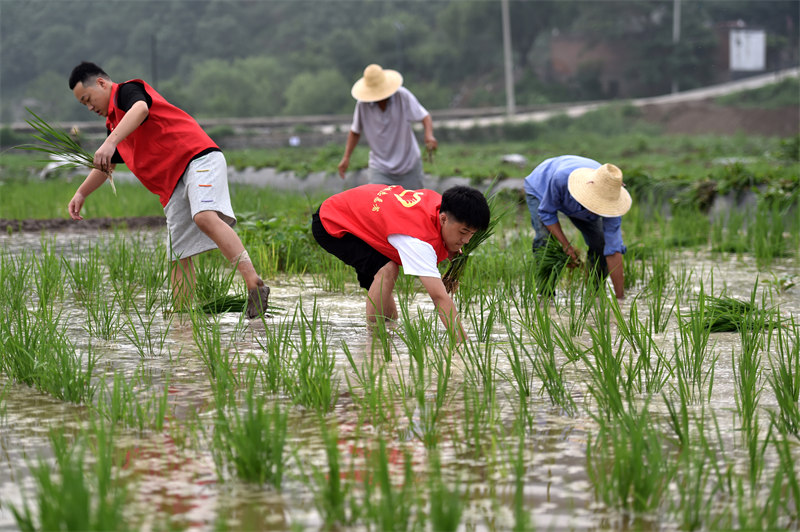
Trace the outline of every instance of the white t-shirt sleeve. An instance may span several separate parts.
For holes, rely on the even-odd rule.
[[[418,122],[424,119],[429,113],[425,107],[421,104],[413,93],[403,87],[397,90],[404,102],[407,114],[410,122]]]
[[[405,274],[409,275],[440,278],[442,277],[437,267],[437,260],[436,253],[433,247],[428,243],[407,235],[399,234],[393,234],[388,236],[388,242],[398,251]]]

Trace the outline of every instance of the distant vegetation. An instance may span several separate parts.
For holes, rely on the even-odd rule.
[[[240,1],[174,0],[167,2],[90,2],[86,0],[50,2],[3,1],[0,22],[0,122],[24,120],[27,105],[49,120],[89,120],[92,116],[76,103],[66,84],[70,69],[82,59],[101,64],[116,82],[136,77],[147,79],[166,97],[199,118],[351,113],[353,104],[348,90],[367,64],[374,62],[402,71],[406,83],[429,109],[502,105],[504,101],[503,66],[500,2],[496,0],[456,1]],[[510,1],[512,43],[517,105],[604,98],[597,67],[589,65],[565,85],[555,85],[536,73],[550,69],[548,43],[553,35],[578,35],[595,42],[622,40],[633,43],[628,60],[629,77],[639,82],[641,95],[667,92],[673,79],[684,89],[707,84],[716,54],[715,24],[736,20],[768,30],[768,64],[773,66],[797,60],[797,3],[793,0],[734,0],[682,2],[681,43],[672,44],[672,2],[662,0],[616,1],[560,0],[556,2]]]
[[[786,78],[778,83],[769,85],[755,89],[734,93],[716,98],[716,102],[720,104],[740,107],[763,108],[777,108],[793,106],[797,107],[800,106],[800,78]]]
[[[424,170],[429,175],[444,178],[456,175],[484,185],[496,178],[524,178],[541,161],[556,154],[574,153],[617,164],[623,169],[627,188],[637,197],[706,208],[715,195],[761,187],[767,193],[780,197],[793,197],[796,203],[800,183],[800,137],[770,138],[751,135],[664,135],[656,127],[639,118],[639,109],[630,106],[609,106],[577,118],[560,116],[543,123],[515,124],[457,132],[441,129],[436,134],[444,140],[432,159],[424,161]],[[36,176],[43,165],[38,156],[19,150],[9,149],[0,157],[0,168],[4,181],[0,181],[0,218],[39,218],[66,217],[65,207],[78,183],[59,180],[40,181]],[[269,149],[225,150],[228,164],[239,169],[268,167],[294,172],[299,178],[312,172],[335,172],[343,147],[334,143],[325,146]],[[129,216],[158,215],[161,211],[156,199],[139,184],[118,183],[119,195],[114,198],[107,186],[95,193],[108,201],[91,201],[92,216]],[[272,210],[251,188],[233,188],[246,191],[234,196],[234,206],[244,211]],[[354,152],[351,171],[366,168],[368,150],[362,147]],[[503,161],[503,156],[511,153],[523,155],[528,161],[521,166]],[[38,192],[31,195],[33,185]]]

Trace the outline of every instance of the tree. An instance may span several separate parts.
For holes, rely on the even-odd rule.
[[[325,69],[313,73],[305,72],[294,77],[285,92],[286,106],[283,114],[292,115],[310,115],[319,114],[342,113],[352,110],[353,100],[350,94],[351,85],[336,69]]]

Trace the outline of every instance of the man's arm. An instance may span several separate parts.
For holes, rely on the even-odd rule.
[[[453,334],[457,342],[462,342],[466,340],[467,336],[463,328],[455,305],[451,298],[448,294],[441,279],[436,277],[420,276],[419,279],[429,294],[439,314],[441,320],[449,332]]]
[[[94,160],[95,167],[106,172],[110,171],[112,163],[112,158],[115,154],[117,145],[138,127],[146,119],[149,114],[149,108],[146,101],[140,100],[131,106],[117,126],[108,136],[100,147],[95,153]]]
[[[624,265],[622,253],[617,252],[606,256],[606,260],[609,273],[615,293],[617,299],[624,299]]]
[[[89,195],[102,185],[109,176],[106,172],[96,169],[92,169],[84,181],[80,186],[69,203],[68,208],[68,212],[73,220],[83,220],[80,212],[87,196]],[[111,164],[109,168],[109,172],[114,170],[115,165]]]
[[[430,113],[423,118],[422,123],[424,130],[424,140],[426,147],[428,151],[433,151],[437,149],[438,145],[437,141],[433,133],[433,124],[432,119]]]
[[[356,133],[351,130],[348,135],[344,155],[338,166],[338,171],[341,178],[345,180],[345,173],[349,167],[350,157],[360,138],[360,134]]]

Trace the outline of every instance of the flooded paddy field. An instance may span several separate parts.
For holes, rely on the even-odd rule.
[[[620,303],[565,275],[552,298],[540,298],[523,259],[507,265],[498,257],[475,257],[456,297],[470,341],[454,346],[441,328],[430,300],[411,277],[398,282],[399,321],[370,331],[364,321],[365,293],[339,272],[271,277],[271,317],[249,321],[239,313],[171,313],[161,231],[0,236],[0,339],[4,348],[0,381],[0,530],[42,527],[69,513],[80,528],[284,530],[337,528],[449,530],[797,528],[800,524],[800,351],[800,265],[796,256],[775,259],[765,268],[749,255],[676,248],[639,259],[629,252],[625,274],[633,285]],[[240,288],[223,264],[210,260],[198,270],[199,284],[226,292]],[[732,299],[745,304],[723,312],[719,305]]]

